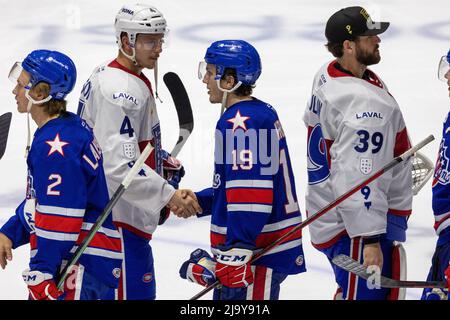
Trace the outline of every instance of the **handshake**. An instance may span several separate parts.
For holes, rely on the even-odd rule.
[[[175,190],[175,194],[172,197],[167,206],[175,215],[181,218],[187,218],[195,215],[202,212],[202,209],[198,202],[197,198],[195,194],[192,190],[186,189]]]

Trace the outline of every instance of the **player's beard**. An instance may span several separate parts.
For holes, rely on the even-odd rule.
[[[381,57],[378,50],[379,46],[377,44],[376,47],[370,52],[362,49],[358,46],[356,46],[356,58],[358,62],[362,64],[367,66],[379,63]]]

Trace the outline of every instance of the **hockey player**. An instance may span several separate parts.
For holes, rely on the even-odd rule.
[[[4,269],[8,260],[12,260],[11,250],[29,242],[31,247],[29,268],[22,273],[29,290],[29,297],[34,300],[79,299],[103,299],[110,290],[118,286],[122,258],[120,234],[109,216],[84,252],[77,265],[73,268],[64,285],[64,293],[58,290],[55,283],[58,279],[59,274],[78,246],[83,240],[109,200],[105,177],[102,164],[102,154],[94,138],[91,128],[75,114],[66,111],[65,97],[73,89],[76,79],[76,69],[71,59],[59,51],[37,50],[30,53],[21,64],[16,62],[10,73],[10,78],[16,85],[13,91],[19,113],[28,113],[38,126],[27,158],[28,174],[26,198],[18,207],[15,214],[0,228],[0,265]]]
[[[429,281],[440,281],[447,279],[449,286],[446,291],[438,288],[432,289],[424,289],[422,297],[423,300],[450,300],[450,294],[449,294],[450,284],[450,190],[449,182],[450,182],[449,168],[450,150],[447,149],[450,144],[450,137],[449,133],[450,123],[450,119],[448,114],[443,127],[443,136],[436,164],[434,177],[432,187],[433,196],[432,201],[433,209],[436,221],[434,227],[438,236],[436,248],[432,260],[432,264],[427,279]],[[444,55],[440,61],[438,75],[439,80],[446,81],[450,92],[450,49],[445,57]]]
[[[117,58],[97,67],[82,89],[78,113],[92,126],[99,143],[103,150],[105,160],[104,167],[110,194],[118,187],[142,149],[150,142],[154,148],[142,170],[119,201],[113,211],[113,218],[123,238],[124,259],[119,289],[115,294],[117,299],[155,299],[155,283],[152,251],[149,242],[158,223],[166,218],[165,207],[175,205],[180,209],[177,213],[195,214],[201,209],[192,198],[182,199],[180,190],[175,190],[183,174],[181,164],[175,159],[161,149],[161,131],[152,88],[150,82],[141,70],[145,69],[156,69],[167,31],[166,21],[161,12],[152,6],[137,4],[123,6],[118,13],[115,20],[116,37],[119,48]],[[162,175],[170,171],[171,181],[166,181]],[[163,214],[160,219],[161,210]]]
[[[307,128],[307,151],[308,185],[306,197],[306,214],[311,215],[368,177],[394,158],[409,149],[410,143],[402,114],[397,103],[382,80],[366,66],[380,62],[379,37],[389,26],[389,22],[373,22],[366,10],[360,7],[347,7],[333,14],[327,22],[325,32],[328,50],[336,59],[323,65],[314,78],[311,98],[308,103],[303,119]],[[403,242],[412,205],[411,176],[411,163],[407,161],[363,188],[357,193],[310,225],[311,239],[313,246],[325,254],[331,263],[332,258],[339,254],[346,254],[388,277],[398,278],[404,270],[404,253],[401,246],[393,241]],[[398,299],[401,293],[372,285],[332,265],[339,288],[335,298],[353,299]]]
[[[261,72],[261,61],[258,53],[253,46],[242,40],[223,40],[212,43],[205,53],[205,61],[199,65],[199,78],[207,85],[210,103],[221,103],[225,110],[216,125],[214,187],[195,193],[204,212],[198,216],[211,215],[211,247],[214,259],[204,250],[198,249],[191,254],[191,258],[183,264],[179,272],[182,277],[203,285],[210,285],[217,278],[222,285],[214,291],[214,300],[248,300],[279,299],[280,285],[288,275],[304,272],[305,268],[300,229],[284,242],[255,261],[250,261],[254,255],[302,222],[297,200],[294,179],[286,138],[276,112],[271,105],[252,97],[252,90]]]

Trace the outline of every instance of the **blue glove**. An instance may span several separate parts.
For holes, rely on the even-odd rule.
[[[212,257],[204,250],[199,248],[191,253],[189,260],[185,261],[181,267],[179,272],[181,277],[182,278],[201,285],[206,287],[211,285],[216,282],[215,271],[215,265],[216,263]]]

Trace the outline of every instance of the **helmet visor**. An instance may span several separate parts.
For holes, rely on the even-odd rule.
[[[8,78],[10,81],[16,85],[17,85],[18,81],[19,78],[23,70],[23,68],[21,64],[21,62],[16,62],[12,67],[9,73]],[[29,83],[23,87],[28,90],[32,87],[31,83]]]
[[[198,67],[198,78],[201,80],[203,80],[206,75],[207,71],[207,63],[204,61],[200,61]]]
[[[447,72],[448,72],[450,68],[449,63],[447,60],[447,56],[442,56],[439,64],[438,71],[438,78],[443,81],[446,81],[445,76]]]
[[[167,31],[161,38],[147,39],[138,36],[138,40],[137,40],[135,45],[137,49],[142,50],[148,51],[152,51],[160,47],[165,50],[168,46],[170,37],[169,36],[169,32]],[[145,34],[140,34],[143,35]]]

